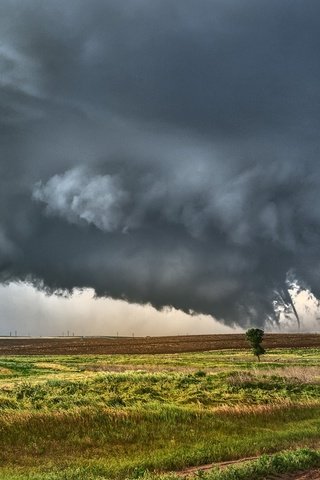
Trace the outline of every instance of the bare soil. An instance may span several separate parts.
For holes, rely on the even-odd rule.
[[[223,335],[200,335],[126,338],[122,337],[65,337],[43,338],[29,338],[9,337],[0,339],[0,355],[53,355],[102,354],[156,354],[190,352],[196,352],[227,349],[238,349],[249,348],[244,334],[225,334]],[[266,334],[263,344],[267,349],[274,348],[311,347],[320,347],[320,334]]]

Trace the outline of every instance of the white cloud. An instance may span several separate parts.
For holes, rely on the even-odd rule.
[[[68,171],[62,175],[55,175],[45,184],[39,182],[35,185],[33,193],[33,198],[46,204],[46,210],[48,214],[57,215],[64,218],[71,223],[86,224],[92,224],[103,231],[110,232],[124,227],[123,207],[126,202],[128,197],[126,193],[122,190],[116,177],[111,175],[101,175],[89,176],[84,169],[77,168]]]
[[[0,335],[7,335],[11,332],[17,331],[18,335],[60,335],[68,333],[78,335],[117,335],[130,336],[161,335],[232,333],[241,329],[235,330],[218,322],[208,315],[189,315],[179,310],[167,308],[160,312],[149,305],[130,304],[122,300],[115,300],[108,298],[95,298],[92,290],[76,291],[68,298],[60,297],[55,295],[49,296],[28,284],[18,283],[12,283],[6,286],[0,286],[0,299],[2,314],[2,318]]]

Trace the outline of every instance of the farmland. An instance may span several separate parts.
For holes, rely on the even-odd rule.
[[[136,354],[194,352],[228,349],[244,349],[248,347],[244,334],[221,334],[219,335],[191,335],[152,337],[78,337],[34,338],[27,338],[6,337],[0,338],[0,355],[61,355],[66,354],[70,355],[93,354]],[[266,348],[320,347],[320,334],[278,334],[266,334],[264,338],[264,344]]]
[[[151,354],[144,353],[145,345],[158,344],[160,348],[173,348],[174,341],[153,339],[65,339],[49,340],[43,352],[38,348],[38,355],[20,354],[27,349],[35,349],[48,339],[19,339],[1,340],[0,349],[12,349],[0,358],[0,478],[4,480],[59,480],[147,478],[177,478],[190,467],[192,477],[206,476],[214,479],[227,478],[228,468],[221,473],[199,471],[201,465],[252,457],[259,458],[240,467],[243,471],[252,469],[250,475],[229,478],[264,478],[252,472],[280,472],[292,469],[319,468],[320,460],[316,451],[319,447],[320,417],[320,349],[317,336],[295,336],[287,338],[286,348],[279,348],[279,342],[285,340],[285,336],[266,337],[267,354],[258,363],[247,349],[233,348],[217,339],[220,349],[214,349],[214,338],[209,339],[212,349],[194,351],[196,340],[189,346],[191,350]],[[67,345],[82,341],[90,346],[89,353],[71,353]],[[92,346],[95,342],[104,348],[108,342],[122,351],[117,353],[95,353]],[[303,449],[296,452],[280,453],[278,457],[259,457],[265,454],[275,454],[293,449]],[[47,353],[48,348],[64,349],[64,354]],[[140,345],[138,353],[128,349]],[[21,348],[24,342],[29,342],[27,347]],[[193,337],[185,337],[185,344]],[[199,344],[205,344],[203,336]],[[127,353],[122,350],[126,343]]]

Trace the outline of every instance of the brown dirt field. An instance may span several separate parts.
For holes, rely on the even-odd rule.
[[[0,339],[0,355],[41,355],[114,354],[145,354],[168,353],[195,352],[226,349],[247,349],[248,345],[244,334],[226,334],[222,335],[200,335],[156,337],[117,338],[109,337],[71,337],[49,338],[19,338],[11,337]],[[267,349],[274,348],[309,347],[320,347],[320,334],[266,334],[263,344]]]

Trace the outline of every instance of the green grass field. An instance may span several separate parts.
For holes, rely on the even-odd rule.
[[[319,448],[320,418],[320,348],[268,351],[259,364],[248,351],[221,351],[167,355],[64,356],[46,357],[0,357],[0,478],[4,480],[24,479],[45,480],[80,480],[137,478],[145,474],[145,478],[159,478],[160,474],[206,463],[222,461],[304,447]]]

